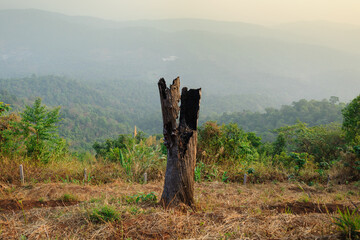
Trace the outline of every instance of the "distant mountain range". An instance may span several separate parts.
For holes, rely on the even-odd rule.
[[[266,27],[252,24],[192,19],[183,19],[115,22],[89,17],[76,17],[37,10],[0,10],[0,78],[24,77],[32,74],[43,75],[59,75],[75,78],[81,81],[104,82],[112,80],[121,81],[138,81],[155,85],[159,78],[164,77],[170,81],[179,75],[182,81],[182,85],[194,88],[201,87],[205,96],[230,96],[263,95],[280,104],[303,98],[323,99],[333,95],[344,101],[348,101],[360,93],[360,27],[322,22],[311,22],[295,23]]]

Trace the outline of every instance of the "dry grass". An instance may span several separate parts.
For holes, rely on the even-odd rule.
[[[336,240],[339,236],[331,220],[334,213],[305,213],[293,214],[290,208],[284,212],[280,212],[270,206],[283,205],[304,200],[321,205],[325,203],[336,203],[351,207],[353,203],[358,204],[359,194],[359,188],[354,186],[340,185],[329,187],[318,186],[310,187],[296,183],[264,184],[251,185],[228,184],[213,182],[207,182],[196,185],[196,211],[182,207],[175,209],[164,210],[160,205],[150,203],[142,204],[127,203],[124,196],[131,196],[140,192],[147,193],[154,192],[159,197],[162,190],[162,182],[152,182],[145,185],[125,183],[119,181],[108,184],[96,185],[83,185],[59,183],[37,184],[21,187],[13,185],[0,184],[0,199],[7,199],[45,201],[58,199],[65,194],[70,194],[81,202],[77,205],[52,208],[36,208],[20,211],[0,211],[0,239],[18,239],[24,236],[28,239],[312,239],[325,237]],[[117,209],[121,216],[121,220],[116,222],[98,224],[92,223],[89,219],[89,214],[93,209],[105,205],[109,205]]]

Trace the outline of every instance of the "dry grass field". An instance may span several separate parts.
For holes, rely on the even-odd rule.
[[[64,183],[41,183],[30,185],[20,186],[0,184],[0,239],[340,239],[340,234],[333,222],[333,217],[337,216],[338,209],[351,208],[360,204],[359,200],[360,190],[357,185],[335,185],[325,186],[319,185],[310,187],[299,183],[275,183],[242,185],[233,183],[207,182],[196,184],[195,194],[196,200],[196,206],[192,209],[182,206],[175,209],[165,209],[152,199],[145,199],[150,195],[159,198],[162,191],[162,182],[151,182],[143,185],[117,181],[109,184],[93,185],[84,185]],[[94,211],[101,209],[105,206],[109,206],[117,215],[117,220],[111,221],[94,221]]]

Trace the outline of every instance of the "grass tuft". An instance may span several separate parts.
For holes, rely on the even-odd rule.
[[[64,194],[58,199],[64,202],[70,202],[79,200],[77,198],[77,197],[71,194],[66,193]]]
[[[338,212],[340,216],[334,218],[334,223],[338,228],[338,229],[342,234],[344,238],[349,239],[360,239],[360,216],[356,209],[350,212],[348,208],[342,212],[339,208]]]
[[[114,208],[110,206],[106,205],[99,208],[97,208],[93,209],[89,217],[91,222],[95,223],[114,222],[120,220],[120,213]]]

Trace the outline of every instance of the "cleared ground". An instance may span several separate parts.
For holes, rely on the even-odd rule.
[[[230,183],[207,182],[196,184],[196,207],[191,209],[184,206],[174,209],[166,209],[154,202],[130,201],[140,194],[146,195],[153,192],[159,199],[162,191],[162,182],[152,182],[144,185],[120,182],[115,182],[110,184],[96,185],[82,185],[63,183],[53,183],[18,186],[12,186],[0,183],[0,239],[338,239],[340,235],[332,221],[338,210],[346,208],[354,209],[359,203],[360,188],[355,185],[306,186],[300,183],[276,183],[243,185]],[[95,223],[91,221],[89,216],[94,209],[98,209],[105,205],[109,205],[115,208],[121,216],[119,221],[111,222]]]

